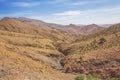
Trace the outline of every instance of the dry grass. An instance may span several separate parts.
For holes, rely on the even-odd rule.
[[[68,80],[66,79],[70,80],[70,78],[72,79],[71,80],[74,78],[74,75],[68,74],[69,75],[56,71],[55,69],[51,68],[51,64],[55,66],[58,66],[58,63],[51,57],[47,57],[51,54],[56,56],[57,57],[61,56],[62,54],[58,51],[56,49],[54,45],[53,46],[53,41],[49,39],[44,38],[40,36],[37,36],[37,39],[36,36],[32,35],[25,34],[12,32],[6,31],[0,31],[0,80],[35,80],[64,80],[62,79]],[[27,43],[28,44],[36,44],[42,46],[40,47],[32,45],[23,45]],[[71,77],[69,78],[67,77]]]

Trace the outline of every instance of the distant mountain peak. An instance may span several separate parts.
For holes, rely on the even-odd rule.
[[[10,19],[12,18],[6,17],[5,17],[0,20],[5,20]]]
[[[88,24],[90,25],[86,25],[86,26],[97,27],[101,27],[99,25],[95,24]]]
[[[75,24],[69,24],[69,26],[75,26]]]
[[[18,17],[18,19],[28,19],[30,18],[24,17]]]

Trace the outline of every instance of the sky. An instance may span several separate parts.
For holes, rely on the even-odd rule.
[[[94,24],[92,23],[99,24],[107,24],[120,23],[120,0],[0,0],[0,18],[2,19],[4,17],[25,17],[29,18],[42,20],[50,23],[65,24]]]

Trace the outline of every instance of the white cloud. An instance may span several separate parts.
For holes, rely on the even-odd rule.
[[[35,16],[36,15],[31,14],[33,15],[28,16],[26,16],[30,18],[42,20],[50,23],[66,24],[74,23],[72,24],[93,24],[91,23],[100,24],[109,24],[116,23],[120,23],[120,14],[119,16],[120,12],[120,6],[116,7],[110,8],[106,8],[94,9],[81,11],[79,10],[71,11],[67,11],[59,13],[60,14],[56,13],[50,15],[42,16],[39,15],[39,14]],[[72,12],[77,12],[79,13],[75,13],[73,16]]]
[[[47,3],[54,4],[60,3],[58,4],[62,5],[73,6],[78,6],[91,4],[95,4],[105,2],[110,0],[92,0],[84,1],[86,0],[82,1],[78,0],[80,1],[76,1],[72,2],[72,0],[48,0]]]
[[[0,17],[7,17],[5,16],[10,17],[27,17],[35,19],[37,19],[52,23],[65,24],[71,24],[69,23],[78,24],[89,24],[93,23],[98,24],[106,24],[119,23],[120,21],[120,6],[118,6],[114,7],[102,8],[97,9],[81,10],[83,11],[79,10],[74,10],[66,11],[58,13],[56,13],[45,15],[39,15],[41,14],[37,12],[33,12],[29,11],[24,12],[20,11],[22,12],[12,13],[4,14],[0,14],[1,15]]]
[[[44,20],[48,22],[62,24],[71,24],[69,23],[78,24],[89,24],[93,23],[100,24],[106,24],[119,23],[120,21],[120,14],[119,16],[120,12],[120,6],[116,7],[110,8],[106,8],[95,9],[80,11],[81,10],[76,10],[75,13],[71,13],[75,11],[67,11],[59,13],[54,13],[54,14],[42,17],[42,20]],[[36,18],[39,19],[39,18],[40,17]]]
[[[71,3],[70,5],[77,5],[75,6],[79,5],[83,5],[92,4],[101,3],[109,0],[92,0],[94,1],[88,0],[90,1],[80,1]]]
[[[30,7],[37,6],[41,3],[35,2],[13,2],[12,4],[13,6],[24,7]]]
[[[52,15],[61,16],[71,16],[80,15],[81,13],[81,11],[77,10],[73,10],[75,11],[67,11],[60,13],[56,13]]]

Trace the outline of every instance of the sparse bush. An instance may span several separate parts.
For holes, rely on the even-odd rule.
[[[76,77],[75,80],[84,80],[84,76],[82,75],[80,75]]]
[[[117,80],[119,79],[109,77],[105,80]]]
[[[18,46],[23,46],[34,47],[43,48],[41,45],[37,44],[24,43],[25,44],[14,43],[10,42],[10,44]]]
[[[84,57],[82,54],[79,59],[82,61]]]
[[[84,75],[80,75],[75,78],[75,80],[101,80],[100,76],[99,76],[95,74],[91,74],[87,75],[86,76]],[[120,79],[109,77],[106,78],[106,79],[103,80],[118,80]]]
[[[53,49],[51,50],[56,49],[50,45],[45,45],[46,49]]]
[[[90,47],[93,47],[91,48],[96,49],[98,46],[98,42],[95,40],[90,43]]]
[[[26,43],[22,45],[24,46],[35,47],[41,48],[43,47],[38,44],[32,44]]]
[[[105,38],[101,38],[100,37],[99,42],[98,44],[102,45],[103,44],[107,41],[106,40]]]
[[[86,75],[80,75],[75,78],[75,80],[100,80],[97,75],[93,74],[88,75],[84,76]]]
[[[100,80],[97,75],[93,74],[87,76],[87,80]]]

